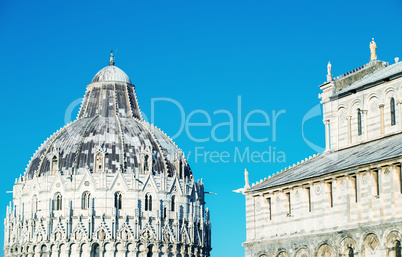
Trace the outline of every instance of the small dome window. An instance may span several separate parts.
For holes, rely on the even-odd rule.
[[[152,211],[152,195],[148,193],[145,196],[145,211]]]
[[[61,193],[57,193],[55,196],[54,201],[54,205],[53,207],[55,208],[52,208],[56,211],[62,210],[62,197]]]
[[[115,193],[114,203],[114,207],[118,210],[121,210],[122,208],[122,194],[120,192],[116,192],[118,193]]]
[[[91,194],[88,192],[84,192],[82,198],[82,209],[85,210],[89,209],[90,208]]]

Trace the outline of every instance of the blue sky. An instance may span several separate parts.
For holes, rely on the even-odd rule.
[[[372,37],[376,39],[378,59],[392,63],[395,57],[402,57],[402,4],[399,0],[369,1],[194,1],[5,1],[0,1],[1,69],[0,83],[3,96],[0,105],[4,117],[0,129],[2,143],[0,160],[3,177],[0,183],[0,218],[4,219],[7,204],[13,197],[5,192],[11,190],[16,177],[23,173],[30,158],[43,141],[65,124],[65,112],[70,103],[84,95],[85,88],[97,71],[107,65],[110,49],[116,53],[116,65],[128,74],[135,85],[141,109],[147,116],[151,116],[151,98],[170,98],[181,104],[187,120],[205,124],[198,127],[190,127],[175,139],[176,144],[185,151],[196,178],[203,178],[207,190],[219,194],[206,196],[207,206],[211,209],[213,250],[211,256],[245,256],[241,243],[245,241],[245,214],[244,197],[231,191],[244,185],[243,168],[249,169],[251,183],[257,181],[318,151],[308,146],[302,136],[302,121],[305,114],[319,103],[319,86],[326,80],[326,64],[331,60],[333,75],[339,75],[367,63],[369,59],[369,43]],[[177,105],[159,100],[154,107],[154,123],[169,135],[176,135],[181,125],[181,116]],[[320,147],[324,147],[324,128],[321,116],[317,116],[304,123],[305,138]],[[256,142],[245,135],[244,124],[247,114],[256,110],[262,110],[249,117],[249,122],[262,123],[266,118],[262,113],[267,113],[271,125],[249,128],[249,135],[254,138],[269,138],[264,142]],[[229,116],[215,111],[224,110],[234,116],[234,127],[222,126],[213,131],[222,140],[233,131],[234,139],[221,142],[212,138],[213,127],[228,121]],[[237,152],[243,154],[248,151],[272,156],[268,162],[235,158]],[[207,155],[213,152],[230,154],[228,162],[217,161]],[[273,112],[282,112],[273,125]],[[241,115],[237,102],[241,99]],[[209,116],[211,125],[205,125]],[[205,142],[193,139],[210,139]],[[195,157],[196,151],[203,156]],[[0,232],[4,225],[0,221]],[[3,247],[3,233],[0,240]],[[191,115],[195,110],[203,110]],[[281,155],[285,158],[272,158]]]

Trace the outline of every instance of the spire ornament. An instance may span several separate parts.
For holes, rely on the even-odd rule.
[[[110,59],[109,66],[114,66],[115,62],[114,61],[114,55],[112,50],[110,54]]]

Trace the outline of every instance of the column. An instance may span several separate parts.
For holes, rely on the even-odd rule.
[[[384,134],[385,132],[384,116],[384,104],[380,104],[379,106],[380,110],[380,118],[381,130],[381,134]]]
[[[56,250],[52,250],[51,256],[54,257],[52,256],[56,257],[59,257],[60,255],[60,250],[58,249],[54,249]]]
[[[330,150],[330,121],[329,119],[324,121],[325,127],[325,137],[326,147],[326,151]]]
[[[396,101],[396,102],[398,106],[399,115],[396,115],[396,120],[397,118],[396,122],[398,125],[398,130],[402,130],[402,100],[400,100]]]
[[[152,251],[152,256],[159,257],[160,255],[160,251],[159,247],[158,247],[155,245],[154,244]]]
[[[368,138],[368,110],[362,110],[364,117],[364,135],[366,141]]]
[[[91,247],[90,243],[84,243],[81,247],[82,251],[81,253],[81,257],[90,257],[91,255]]]
[[[348,124],[348,145],[351,145],[352,143],[352,133],[351,128],[352,130],[351,123],[352,117],[353,116],[349,115],[346,117]]]
[[[60,252],[60,256],[63,257],[69,257],[70,255],[70,250],[68,245],[65,244],[61,247]]]
[[[117,245],[116,248],[116,257],[123,257],[127,256],[127,251],[126,247],[122,244],[121,243]]]
[[[168,257],[169,255],[169,251],[168,244],[165,244],[163,245],[161,250],[162,254],[161,256],[164,257]]]
[[[105,255],[105,249],[103,245],[99,245],[99,257],[104,257]]]

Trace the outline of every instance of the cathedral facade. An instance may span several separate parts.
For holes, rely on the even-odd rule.
[[[127,75],[115,65],[112,53],[109,65],[98,72],[87,88],[77,119],[56,132],[43,143],[32,157],[24,174],[17,179],[13,188],[13,200],[7,208],[5,223],[5,256],[48,257],[115,257],[185,257],[208,257],[211,249],[211,227],[208,210],[204,205],[204,186],[202,181],[196,181],[182,151],[176,146],[174,142],[159,129],[143,120],[138,103],[134,86]]]
[[[305,159],[250,186],[247,177],[244,192],[246,200],[246,220],[247,240],[243,243],[246,257],[331,257],[340,256],[351,257],[362,256],[397,257],[401,256],[402,229],[402,178],[401,174],[402,152],[402,63],[396,58],[393,65],[377,60],[375,40],[370,45],[372,58],[369,63],[335,78],[331,75],[331,64],[328,65],[327,82],[319,86],[322,91],[320,95],[326,134],[326,150],[322,153]]]

